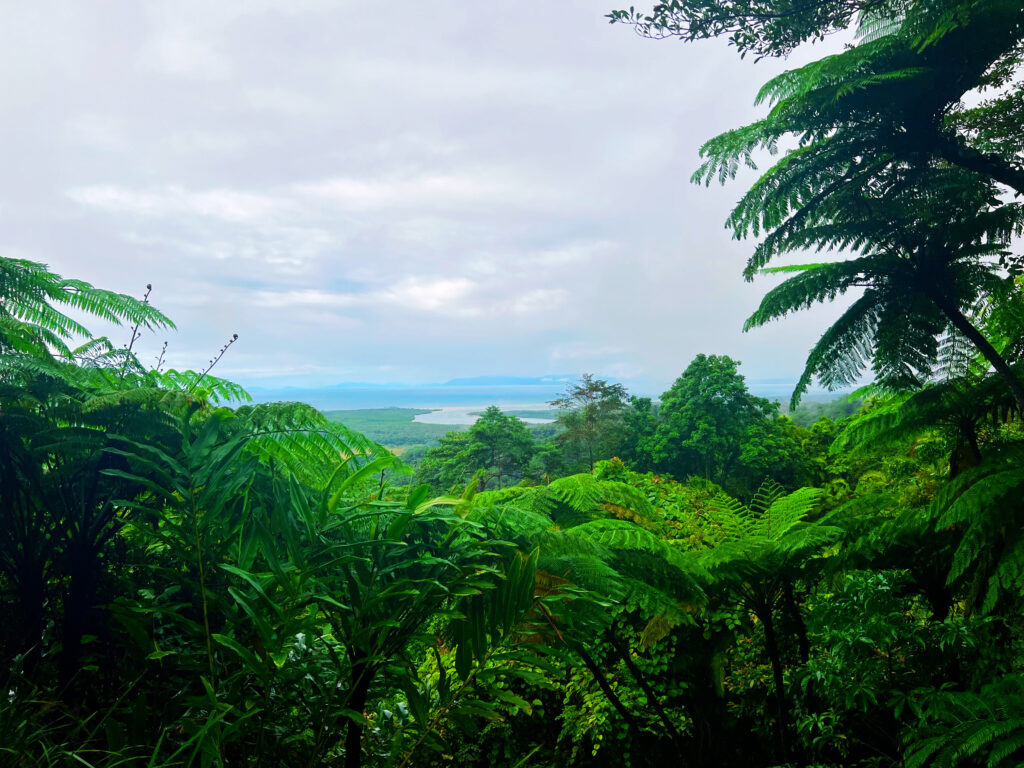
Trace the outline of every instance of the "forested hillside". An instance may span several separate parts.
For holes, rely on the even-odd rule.
[[[0,675],[0,765],[16,768],[474,766],[529,768],[664,766],[1024,766],[1024,292],[1019,239],[1024,228],[1024,5],[1018,0],[667,0],[650,10],[612,11],[611,19],[652,37],[727,38],[742,56],[783,56],[804,42],[846,29],[853,42],[840,52],[774,78],[760,91],[765,117],[707,141],[695,182],[731,181],[742,168],[771,163],[743,194],[727,223],[735,238],[752,240],[745,278],[782,274],[746,324],[749,330],[845,295],[845,309],[811,349],[786,414],[779,404],[750,394],[737,360],[714,352],[679,361],[680,375],[656,402],[586,373],[550,403],[558,421],[532,431],[518,416],[490,407],[465,431],[438,430],[413,467],[385,446],[301,403],[252,404],[244,389],[214,373],[234,338],[197,372],[143,364],[136,342],[173,324],[148,299],[113,293],[27,260],[0,257]],[[853,400],[816,412],[797,408],[813,380],[838,389],[867,381]],[[121,337],[93,336],[88,325],[112,323]],[[404,440],[408,413],[388,413]]]

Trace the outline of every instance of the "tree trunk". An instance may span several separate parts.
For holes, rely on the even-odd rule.
[[[764,627],[766,650],[769,656],[773,673],[777,714],[775,725],[776,744],[780,761],[785,762],[787,755],[785,731],[788,719],[788,713],[785,698],[783,665],[770,607],[760,617]]]
[[[940,157],[957,166],[979,173],[1011,188],[1019,195],[1024,195],[1024,170],[1019,168],[997,156],[984,153],[957,139],[943,136],[937,141],[936,150]]]
[[[807,629],[794,594],[792,584],[787,582],[783,588],[783,601],[787,614],[794,625],[794,630],[798,645],[801,663],[807,664],[810,653],[810,646]]]
[[[1014,401],[1019,416],[1024,415],[1024,387],[1007,362],[984,336],[951,301],[941,296],[932,296],[932,299],[954,327],[973,343],[991,365],[1003,378],[1009,389]]]
[[[581,659],[594,678],[600,688],[614,708],[634,732],[639,733],[639,725],[634,717],[625,706],[611,687],[596,661],[589,655],[581,644],[573,644],[573,649]]]
[[[615,648],[652,706],[676,747],[681,753],[684,748],[682,736],[665,711],[655,691],[651,688],[642,672],[632,660],[628,646],[624,647],[614,637],[612,643]]]
[[[80,533],[71,543],[66,553],[69,560],[69,585],[64,604],[64,611],[58,681],[59,688],[66,699],[73,701],[81,690],[75,679],[80,672],[81,642],[83,635],[92,633],[94,628],[92,619],[97,601],[98,580],[96,554],[88,541],[83,541],[84,533]]]
[[[974,422],[966,419],[958,425],[959,429],[958,439],[949,459],[949,480],[953,479],[966,470],[978,466],[981,461],[981,454]]]
[[[372,675],[369,665],[363,659],[355,662],[352,672],[353,689],[349,704],[350,708],[361,715],[365,707],[369,692]],[[345,742],[345,768],[360,768],[362,755],[361,748],[363,725],[354,719],[349,719]]]

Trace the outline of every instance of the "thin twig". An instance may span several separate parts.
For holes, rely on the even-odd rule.
[[[165,339],[163,346],[159,355],[156,362],[156,366],[155,371],[159,373],[163,363],[168,344],[168,343]]]
[[[131,337],[125,351],[125,357],[120,376],[123,379],[127,372],[128,363],[131,357],[134,344],[141,336],[139,329],[142,321],[141,317],[136,322],[131,331]],[[152,288],[152,283],[147,283],[145,292],[142,299],[142,305],[148,304],[149,298]]]
[[[215,358],[211,359],[208,365],[192,385],[188,388],[187,392],[191,393],[220,360],[224,355],[228,349],[239,337],[238,333],[234,333],[232,337],[219,351]]]

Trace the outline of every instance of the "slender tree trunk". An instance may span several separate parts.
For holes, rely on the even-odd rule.
[[[783,601],[788,616],[793,623],[801,661],[804,665],[808,663],[810,652],[810,646],[807,629],[794,594],[792,584],[787,582],[783,587]]]
[[[641,688],[672,740],[677,749],[682,753],[684,746],[681,734],[669,718],[656,693],[649,685],[643,673],[631,658],[628,646],[624,646],[613,638],[612,643],[625,663],[630,672]]]
[[[369,666],[364,659],[359,659],[354,664],[352,671],[353,690],[349,703],[349,708],[362,715],[368,696],[372,676]],[[354,719],[349,719],[346,733],[345,746],[345,768],[360,768],[362,755],[361,748],[363,725]]]
[[[959,434],[957,442],[951,454],[949,462],[949,480],[953,479],[965,470],[978,466],[981,461],[981,454],[974,422],[964,419],[959,425]]]
[[[941,296],[932,296],[933,301],[946,316],[954,327],[973,343],[991,365],[1003,378],[1009,389],[1014,401],[1019,416],[1024,415],[1024,386],[1006,361],[983,335],[952,302]]]
[[[639,725],[632,713],[626,708],[608,682],[596,661],[585,649],[581,644],[574,644],[573,649],[581,659],[594,678],[600,688],[614,708],[633,731],[639,733]]]
[[[80,671],[81,643],[83,635],[91,633],[91,620],[97,599],[98,584],[96,554],[90,544],[79,536],[71,544],[66,553],[69,560],[69,584],[64,606],[61,653],[59,667],[59,687],[65,697],[74,698],[79,691],[74,679]]]
[[[775,691],[775,699],[777,714],[775,725],[775,732],[779,761],[785,761],[787,754],[785,733],[788,719],[788,712],[785,698],[783,665],[770,606],[760,618],[764,627],[766,648],[772,667]]]

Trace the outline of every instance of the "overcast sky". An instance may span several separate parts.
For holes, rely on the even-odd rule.
[[[52,3],[8,3],[0,14],[0,153],[0,254],[42,261],[64,275],[137,296],[152,282],[152,301],[175,320],[179,331],[144,338],[143,358],[152,360],[166,337],[171,366],[200,368],[233,332],[241,336],[216,372],[246,384],[319,385],[347,381],[420,383],[474,375],[536,375],[586,372],[667,385],[699,351],[739,358],[748,378],[797,377],[807,350],[838,309],[815,311],[745,335],[740,327],[770,283],[744,284],[740,273],[751,243],[733,242],[722,223],[744,184],[706,188],[689,184],[703,140],[759,116],[752,103],[759,85],[782,69],[821,55],[836,43],[799,52],[788,62],[742,60],[721,41],[698,44],[645,40],[603,18],[615,1],[541,0],[342,2],[338,0],[194,0]]]

